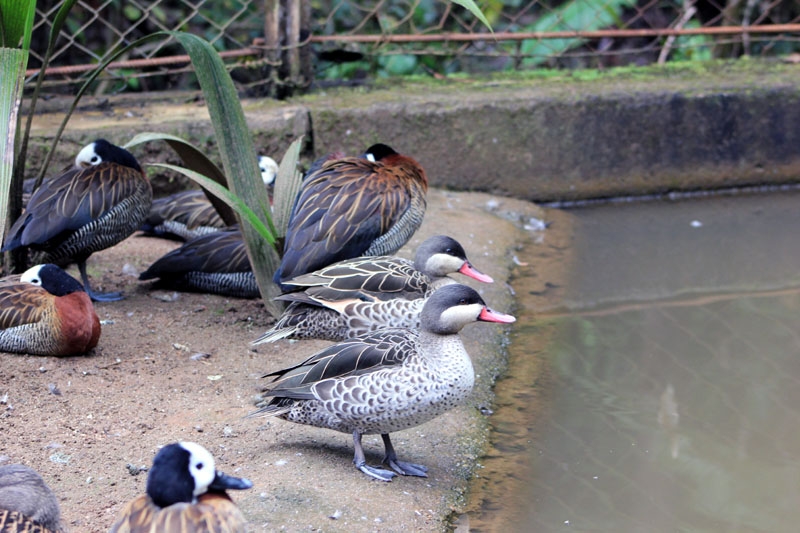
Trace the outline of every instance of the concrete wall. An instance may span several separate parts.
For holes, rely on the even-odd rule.
[[[248,100],[243,103],[260,153],[280,154],[299,133],[307,135],[306,159],[335,150],[358,153],[374,142],[384,142],[418,159],[427,170],[432,186],[492,192],[533,200],[577,199],[798,181],[800,170],[800,69],[793,65],[746,60],[740,62],[599,73],[591,71],[509,78],[383,83],[378,87],[322,91],[284,103]],[[81,143],[102,135],[121,143],[141,130],[167,131],[190,138],[214,152],[213,138],[203,105],[172,96],[143,99],[141,95],[87,102],[68,128],[68,141],[62,145],[66,162]],[[39,142],[47,137],[56,115],[44,114],[35,123]],[[159,147],[151,147],[142,160],[166,158]]]

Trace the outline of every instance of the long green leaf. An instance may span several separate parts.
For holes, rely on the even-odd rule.
[[[5,235],[5,226],[8,213],[8,202],[4,200],[9,197],[9,191],[14,170],[16,129],[18,124],[17,118],[22,97],[23,85],[28,56],[28,51],[23,49],[0,48],[0,200],[0,236]]]
[[[125,145],[126,148],[153,141],[165,141],[179,155],[185,167],[215,181],[223,186],[227,186],[227,180],[220,168],[208,158],[205,153],[185,140],[173,135],[153,132],[145,132],[138,134]],[[231,225],[237,223],[235,212],[230,206],[204,187],[207,196],[226,225]]]
[[[169,32],[185,49],[191,58],[195,73],[203,91],[231,192],[246,203],[253,212],[258,214],[266,226],[271,226],[268,195],[261,179],[254,145],[235,86],[220,56],[208,42],[192,34],[177,32]],[[278,266],[278,255],[273,246],[266,242],[251,225],[243,225],[242,230],[252,267],[267,308],[275,315],[282,309],[272,299],[279,294],[278,286],[272,282],[272,277]]]
[[[27,120],[25,127],[22,132],[22,136],[17,155],[21,163],[15,174],[15,179],[21,182],[23,172],[22,167],[27,158],[27,149],[35,110],[43,81],[45,77],[45,72],[48,66],[57,42],[61,29],[66,21],[67,16],[77,0],[65,0],[59,8],[53,21],[49,37],[48,45],[42,63],[33,91],[30,97]],[[43,172],[37,178],[34,188],[38,188],[43,178]]]
[[[33,23],[35,15],[35,0],[3,0],[0,4],[0,33],[3,37],[0,41],[0,46],[10,48],[17,48],[25,50],[29,50]]]

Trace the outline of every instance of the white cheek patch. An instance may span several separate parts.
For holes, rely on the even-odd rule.
[[[216,474],[215,463],[212,455],[203,447],[198,444],[190,442],[181,442],[181,446],[185,449],[190,452],[189,466],[189,470],[195,482],[194,496],[202,495],[213,481]]]
[[[442,253],[438,253],[431,256],[426,263],[426,269],[430,272],[440,273],[442,275],[456,272],[461,268],[464,263],[464,260],[448,254]]]
[[[374,163],[376,160],[373,154],[369,153],[368,152],[365,156],[367,160]]]
[[[21,275],[20,281],[24,283],[28,283],[41,286],[42,282],[39,273],[42,265],[37,265],[30,268]]]
[[[459,329],[469,323],[476,321],[484,306],[478,303],[466,305],[459,305],[446,309],[441,315],[440,319],[442,324],[446,329],[457,328]]]

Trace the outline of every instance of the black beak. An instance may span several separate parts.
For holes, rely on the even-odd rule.
[[[217,471],[214,479],[209,486],[209,490],[219,491],[232,490],[242,490],[251,488],[253,484],[251,481],[245,478],[241,478],[230,476],[219,471]]]

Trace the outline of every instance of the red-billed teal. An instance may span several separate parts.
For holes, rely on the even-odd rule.
[[[333,345],[318,352],[299,364],[265,375],[275,379],[263,389],[259,410],[251,414],[277,416],[289,421],[353,434],[355,450],[354,463],[366,475],[389,482],[396,473],[426,477],[427,468],[421,465],[403,462],[398,459],[389,437],[390,433],[417,426],[462,403],[473,388],[475,371],[458,333],[465,325],[477,321],[512,323],[515,317],[490,310],[475,290],[463,285],[453,284],[440,288],[429,297],[423,308],[420,329],[387,328]],[[363,434],[381,434],[385,448],[384,462],[395,472],[367,465],[361,443]]]
[[[285,284],[298,290],[282,295],[279,299],[291,302],[275,325],[253,343],[273,342],[282,338],[299,339],[320,339],[338,341],[364,334],[385,327],[419,327],[419,315],[426,298],[441,286],[456,282],[448,274],[457,272],[482,282],[491,283],[493,279],[473,267],[460,243],[448,236],[436,235],[425,240],[417,249],[414,261],[392,256],[364,257],[339,262],[315,272],[289,280]]]

